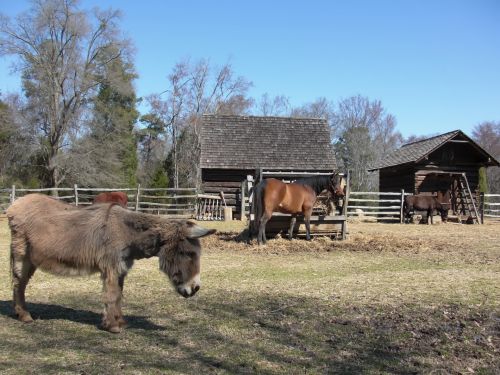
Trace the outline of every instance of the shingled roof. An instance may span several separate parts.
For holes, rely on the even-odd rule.
[[[418,162],[450,140],[455,138],[458,136],[465,139],[487,158],[492,159],[492,165],[497,165],[500,163],[460,130],[453,131],[422,140],[406,144],[389,155],[381,161],[379,165],[369,169],[370,171],[411,163]]]
[[[320,119],[244,116],[216,115],[204,115],[201,130],[201,168],[232,169],[254,169],[259,168],[297,170],[334,170],[336,166],[333,150],[330,141],[330,132],[326,120]]]

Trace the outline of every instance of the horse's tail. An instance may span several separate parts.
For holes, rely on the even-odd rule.
[[[254,194],[253,199],[254,229],[256,232],[260,225],[260,221],[263,214],[263,200],[264,196],[263,192],[267,184],[267,180],[263,180],[252,188]]]

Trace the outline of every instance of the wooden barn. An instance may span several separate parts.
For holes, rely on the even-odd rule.
[[[379,191],[384,192],[395,192],[404,189],[407,193],[420,194],[431,194],[437,196],[443,203],[451,203],[455,212],[456,197],[460,195],[460,186],[462,182],[468,186],[472,195],[477,194],[479,189],[479,167],[500,166],[499,162],[475,142],[460,130],[450,132],[422,140],[406,144],[386,157],[378,166],[374,167],[371,171],[379,170]]]
[[[222,190],[227,205],[232,207],[234,217],[241,218],[242,204],[242,188],[249,175],[256,178],[259,170],[289,177],[299,177],[308,173],[331,173],[337,168],[330,140],[330,130],[326,120],[318,119],[246,116],[218,115],[205,115],[202,122],[201,133],[201,158],[200,162],[203,191],[208,194],[219,194]]]

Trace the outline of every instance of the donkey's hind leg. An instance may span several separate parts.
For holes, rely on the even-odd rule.
[[[28,283],[36,268],[29,259],[27,253],[27,245],[24,240],[14,239],[11,246],[11,266],[13,289],[13,303],[15,312],[21,322],[31,323],[33,320],[30,314],[27,310],[25,300],[25,291]]]

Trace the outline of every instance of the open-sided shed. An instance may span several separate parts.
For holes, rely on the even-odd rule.
[[[371,171],[379,170],[379,188],[380,192],[399,191],[403,189],[407,192],[415,194],[433,194],[446,203],[452,201],[459,194],[460,180],[465,175],[472,194],[477,193],[479,188],[479,167],[500,166],[499,162],[485,150],[460,130],[450,132],[419,141],[406,144],[383,159],[380,164],[371,169]]]
[[[227,205],[232,206],[235,217],[241,215],[242,185],[249,175],[255,177],[259,170],[281,172],[285,172],[288,177],[299,176],[303,173],[330,173],[336,169],[336,164],[330,138],[330,131],[327,121],[322,119],[220,115],[205,115],[202,122],[201,133],[201,158],[200,162],[202,181],[202,187],[205,193],[215,193],[224,192]]]

